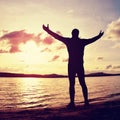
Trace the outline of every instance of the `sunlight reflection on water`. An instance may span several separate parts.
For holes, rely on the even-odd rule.
[[[65,105],[69,102],[68,85],[68,79],[66,78],[20,78],[0,78],[0,110],[9,110],[29,108],[43,108],[50,107],[61,106]],[[112,99],[116,97],[118,98],[119,97],[120,98],[120,89],[120,85],[119,76],[115,76],[117,77],[91,77],[86,78],[86,82],[88,87],[89,93],[89,98],[91,102],[94,102],[99,101],[103,99]],[[83,98],[81,88],[77,79],[76,77],[76,93],[75,100],[76,104],[80,104],[80,102],[83,102]]]

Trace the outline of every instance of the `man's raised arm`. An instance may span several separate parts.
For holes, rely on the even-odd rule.
[[[61,40],[59,41],[65,42],[67,40],[65,38],[52,31],[49,29],[49,25],[47,25],[47,28],[44,24],[43,27],[43,28],[45,31],[56,39]]]
[[[84,41],[86,45],[96,41],[97,40],[103,36],[104,32],[103,31],[99,31],[101,32],[96,36],[92,38],[85,40]]]

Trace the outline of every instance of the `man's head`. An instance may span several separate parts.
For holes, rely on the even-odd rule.
[[[79,30],[77,29],[73,29],[72,32],[72,37],[73,37],[77,38],[79,35]]]

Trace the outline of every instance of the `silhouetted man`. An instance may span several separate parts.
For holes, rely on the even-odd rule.
[[[70,103],[66,106],[69,108],[74,108],[75,106],[74,100],[75,92],[75,79],[76,73],[79,79],[79,82],[82,88],[83,95],[84,99],[85,106],[88,106],[89,105],[88,96],[88,92],[87,87],[85,82],[84,73],[83,58],[84,54],[84,50],[85,46],[99,39],[104,33],[105,32],[100,31],[100,33],[96,36],[92,38],[88,39],[82,39],[78,37],[79,35],[79,30],[77,29],[73,29],[72,32],[72,37],[70,38],[64,37],[57,34],[49,29],[49,24],[47,27],[44,25],[43,24],[43,29],[52,36],[57,39],[63,42],[67,47],[68,53],[69,53],[68,68],[69,84]]]

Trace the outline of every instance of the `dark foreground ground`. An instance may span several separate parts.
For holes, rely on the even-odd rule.
[[[0,120],[120,120],[120,100],[114,100],[112,101],[105,102],[99,103],[94,103],[89,106],[90,107],[85,108],[85,107],[81,105],[82,106],[75,106],[77,107],[73,110],[69,110],[65,108],[62,106],[59,108],[49,108],[33,110],[29,110],[13,111],[10,112],[6,111],[0,111]]]

